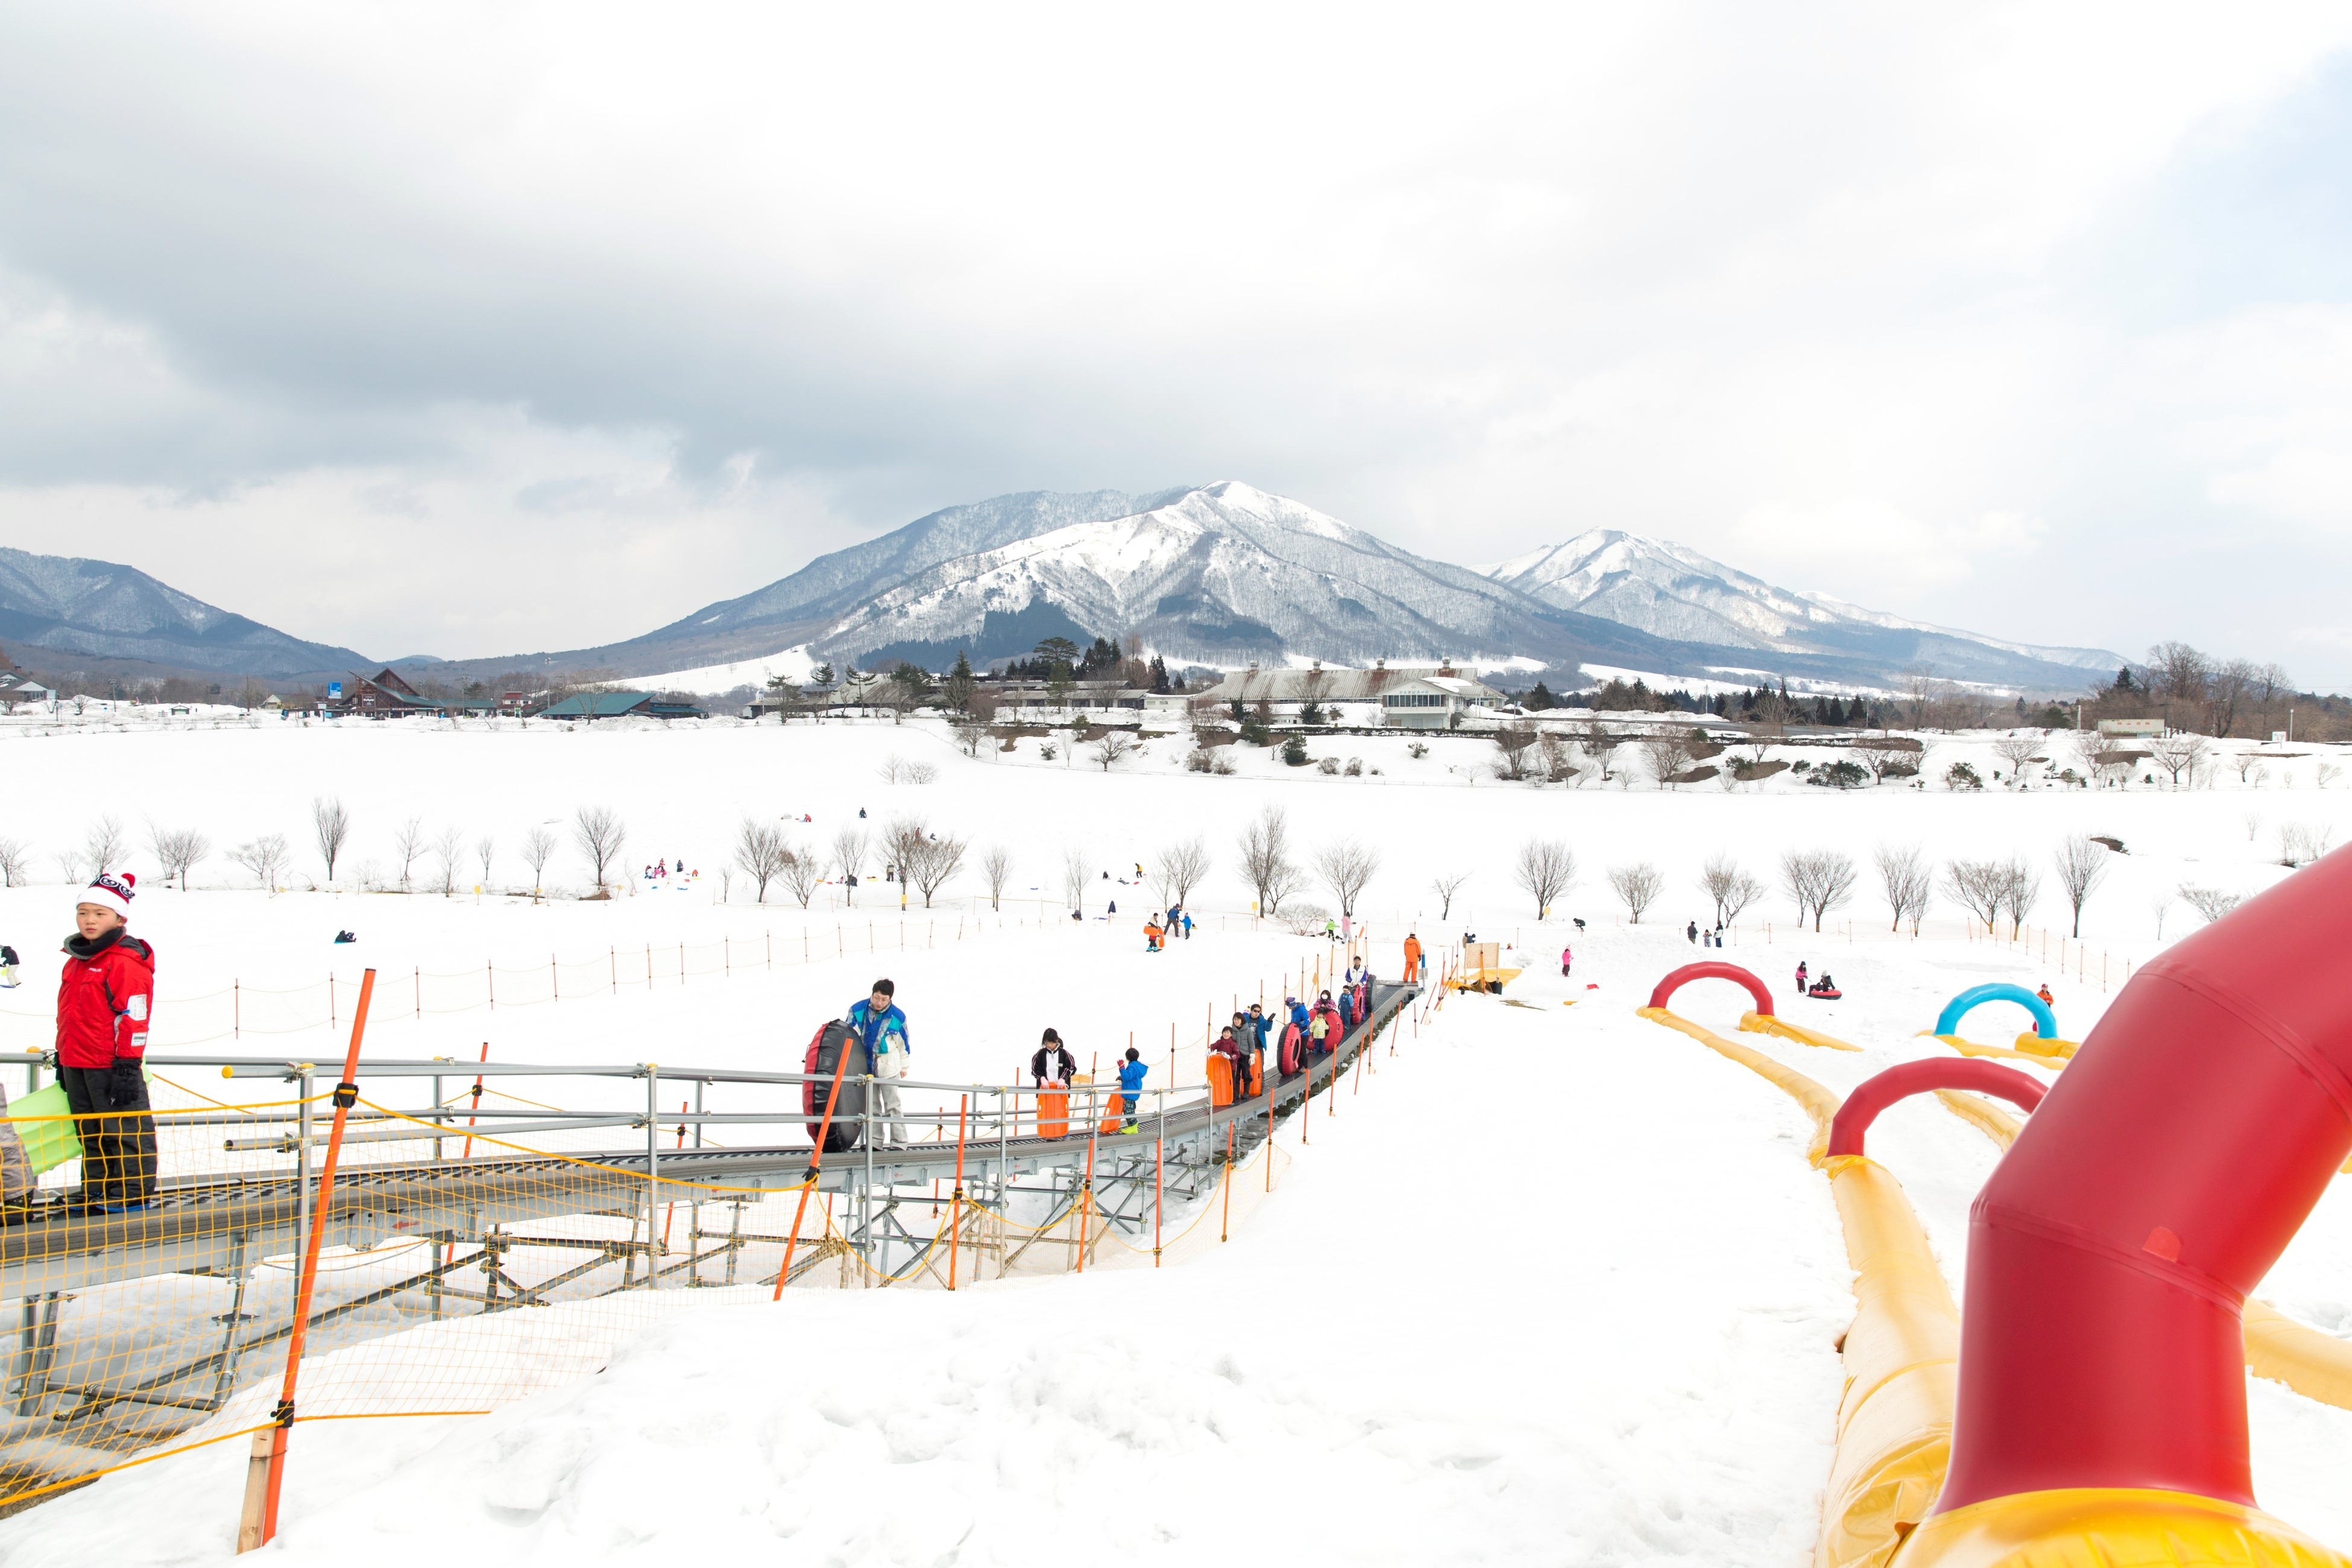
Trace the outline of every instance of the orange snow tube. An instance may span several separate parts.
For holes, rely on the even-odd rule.
[[[1221,1052],[1213,1051],[1208,1054],[1206,1070],[1213,1108],[1223,1108],[1233,1104],[1233,1059]]]
[[[1046,1139],[1058,1139],[1067,1135],[1069,1121],[1069,1091],[1065,1089],[1040,1090],[1037,1099],[1037,1136]]]

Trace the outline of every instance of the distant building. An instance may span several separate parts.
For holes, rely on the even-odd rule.
[[[1370,668],[1251,669],[1229,675],[1204,695],[1226,706],[1237,700],[1251,710],[1264,701],[1276,718],[1294,719],[1311,702],[1328,710],[1335,705],[1369,706],[1376,710],[1372,721],[1383,726],[1403,729],[1447,729],[1464,716],[1505,704],[1505,694],[1447,666]]]
[[[562,721],[594,721],[629,716],[648,717],[662,720],[706,718],[704,710],[689,703],[666,699],[644,691],[596,691],[569,697],[541,710],[535,717]]]
[[[2163,737],[2167,727],[2161,719],[2109,719],[2097,721],[2097,732],[2106,738],[2151,739]]]
[[[394,670],[387,667],[371,678],[353,672],[347,673],[341,696],[325,699],[320,706],[325,712],[380,719],[419,715],[435,716],[441,711],[441,705],[425,697]]]
[[[54,701],[58,696],[54,690],[14,673],[0,673],[0,706],[13,707],[24,703],[46,703]]]

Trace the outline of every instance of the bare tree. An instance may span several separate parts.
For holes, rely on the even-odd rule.
[[[1441,899],[1441,923],[1450,920],[1450,906],[1453,899],[1470,878],[1470,872],[1443,874],[1432,881],[1431,888]]]
[[[315,841],[326,868],[326,879],[331,883],[335,880],[337,862],[352,829],[352,817],[339,797],[314,797],[312,814]]]
[[[610,879],[610,872],[625,842],[625,829],[617,813],[608,806],[580,806],[574,814],[574,842],[591,867],[597,891],[603,893]]]
[[[2083,908],[2108,873],[2107,850],[2085,836],[2078,834],[2064,839],[2053,857],[2060,886],[2073,913],[2072,935],[2079,940]]]
[[[1608,882],[1629,910],[1630,923],[1638,925],[1643,914],[1663,889],[1664,879],[1661,872],[1649,862],[1639,862],[1628,866],[1612,867],[1607,873]]]
[[[1718,850],[1706,860],[1700,876],[1700,884],[1714,904],[1717,927],[1729,926],[1743,910],[1764,894],[1763,884],[1741,868],[1727,852]]]
[[[1537,901],[1538,920],[1547,918],[1551,907],[1574,882],[1578,866],[1571,848],[1563,840],[1537,838],[1525,841],[1519,850],[1515,868],[1517,883]]]
[[[1342,916],[1352,917],[1354,906],[1380,863],[1379,852],[1355,839],[1344,839],[1318,850],[1315,860],[1318,874],[1338,900]]]
[[[1139,743],[1135,733],[1123,729],[1115,728],[1108,731],[1090,747],[1090,756],[1106,772],[1136,752]]]
[[[450,897],[455,891],[458,876],[458,866],[462,851],[462,831],[452,824],[445,827],[436,838],[433,846],[439,868],[440,890],[445,897]]]
[[[2151,895],[2149,901],[2149,909],[2155,919],[2157,941],[2162,942],[2164,923],[2170,908],[2179,897],[2178,889],[2163,889]]]
[[[755,882],[755,902],[764,903],[767,888],[785,869],[786,862],[793,858],[782,827],[747,816],[740,820],[733,851],[733,864]]]
[[[1810,916],[1818,933],[1827,910],[1843,906],[1850,898],[1857,872],[1851,858],[1832,849],[1785,851],[1780,863],[1784,886],[1799,907],[1801,920]]]
[[[868,836],[865,829],[845,826],[835,834],[830,848],[833,868],[844,886],[845,900],[854,904],[855,890],[850,879],[856,876],[868,851]]]
[[[2023,921],[2036,900],[2041,886],[2040,874],[2030,868],[2021,857],[2013,857],[2001,867],[2000,878],[2000,905],[2010,923],[2012,941],[2018,936]]]
[[[991,731],[985,719],[968,714],[955,721],[950,727],[956,744],[969,756],[976,758],[991,744]]]
[[[176,876],[182,891],[186,891],[188,871],[209,854],[212,846],[208,837],[193,828],[163,829],[150,822],[150,848],[163,870],[166,885]]]
[[[939,836],[929,838],[918,847],[910,862],[911,874],[923,897],[924,908],[930,908],[936,894],[961,868],[968,849],[967,841],[948,836]],[[902,876],[908,874],[908,868],[902,868]]]
[[[1269,917],[1277,913],[1281,900],[1295,892],[1300,879],[1299,868],[1289,858],[1286,816],[1281,808],[1268,805],[1244,830],[1239,844],[1244,878],[1255,890],[1259,912]]]
[[[999,910],[1003,894],[1009,884],[1012,871],[1012,858],[1009,850],[1001,846],[992,846],[982,858],[982,870],[989,889],[992,910]]]
[[[478,839],[474,847],[478,866],[481,883],[485,886],[489,886],[496,845],[495,836],[486,833]]]
[[[1204,879],[1212,861],[1203,838],[1197,837],[1166,847],[1160,851],[1155,861],[1157,890],[1161,900],[1180,907],[1189,903],[1192,889]]]
[[[2198,767],[2211,753],[2211,745],[2203,735],[2185,730],[2175,730],[2149,742],[2149,756],[2154,763],[2167,772],[2171,782],[2177,788],[2185,772],[2194,783]]]
[[[1913,846],[1899,847],[1881,844],[1875,853],[1875,866],[1881,879],[1882,895],[1890,909],[1891,930],[1899,931],[1907,920],[1916,936],[1932,897],[1934,877],[1920,847]]]
[[[1996,737],[1990,745],[1994,754],[2008,764],[2012,781],[2021,784],[2024,778],[2024,770],[2041,752],[2045,738],[2039,730],[2009,731]]]
[[[1985,925],[1989,933],[1995,930],[2002,901],[2005,867],[2000,861],[1958,859],[1948,863],[1945,871],[1946,892]]]
[[[881,847],[902,889],[911,885],[911,877],[917,862],[924,856],[929,839],[927,821],[919,816],[895,818],[886,825],[881,835]]]
[[[110,815],[95,819],[88,829],[79,853],[69,851],[58,857],[69,882],[84,882],[107,870],[120,868],[128,852],[128,839],[120,817]]]
[[[290,858],[284,836],[273,834],[257,837],[229,851],[226,858],[256,877],[261,887],[274,894],[281,886]]]
[[[1692,766],[1694,747],[1690,736],[1685,732],[1668,731],[1651,736],[1641,742],[1639,751],[1660,789],[1673,787],[1679,776]]]
[[[557,845],[557,837],[545,825],[532,827],[525,837],[522,846],[523,858],[533,872],[533,891],[536,895],[541,889],[545,868],[551,859]]]
[[[807,909],[818,887],[822,884],[824,867],[822,859],[814,850],[800,850],[787,847],[779,874],[802,908]]]
[[[1065,848],[1063,861],[1063,889],[1066,900],[1075,914],[1082,910],[1085,898],[1092,881],[1090,858],[1074,846]]]
[[[421,816],[412,816],[395,829],[394,847],[401,863],[400,884],[404,893],[411,890],[414,862],[425,852],[426,839]]]
[[[2206,706],[2207,727],[2215,736],[2226,738],[2232,732],[2241,710],[2261,680],[2261,672],[2251,661],[2242,658],[2228,660],[2215,668],[2208,681]]]
[[[2231,911],[2242,901],[2242,896],[2216,889],[2182,885],[2179,889],[2179,897],[2200,914],[2209,923],[2219,920]]]
[[[2268,780],[2269,771],[2259,752],[2251,749],[2234,755],[2232,762],[2241,782],[2250,785],[2258,785]],[[2250,829],[2250,840],[2253,835]],[[2251,818],[2256,814],[2248,814]]]
[[[1528,777],[1531,762],[1539,761],[1541,753],[1538,749],[1542,738],[1534,725],[1522,723],[1501,725],[1492,738],[1498,755],[1490,766],[1495,778],[1507,781],[1517,781]]]
[[[2282,823],[2278,830],[2281,852],[2281,864],[2297,868],[2326,854],[2334,830],[2329,826],[2300,823]]]
[[[28,874],[32,850],[23,840],[9,837],[0,837],[0,887],[13,888],[25,880]]]

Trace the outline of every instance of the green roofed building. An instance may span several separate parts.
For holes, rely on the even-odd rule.
[[[593,721],[629,716],[648,717],[662,720],[706,718],[705,710],[686,702],[660,698],[652,693],[640,691],[601,691],[571,696],[540,711],[533,717],[568,721]]]

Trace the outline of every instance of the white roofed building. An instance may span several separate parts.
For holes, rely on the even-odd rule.
[[[1454,728],[1464,716],[1499,706],[1507,700],[1504,694],[1448,666],[1402,668],[1381,666],[1367,669],[1326,668],[1253,669],[1232,673],[1204,695],[1224,705],[1238,701],[1254,710],[1262,701],[1277,719],[1297,720],[1310,704],[1324,710],[1331,721],[1412,729]]]

